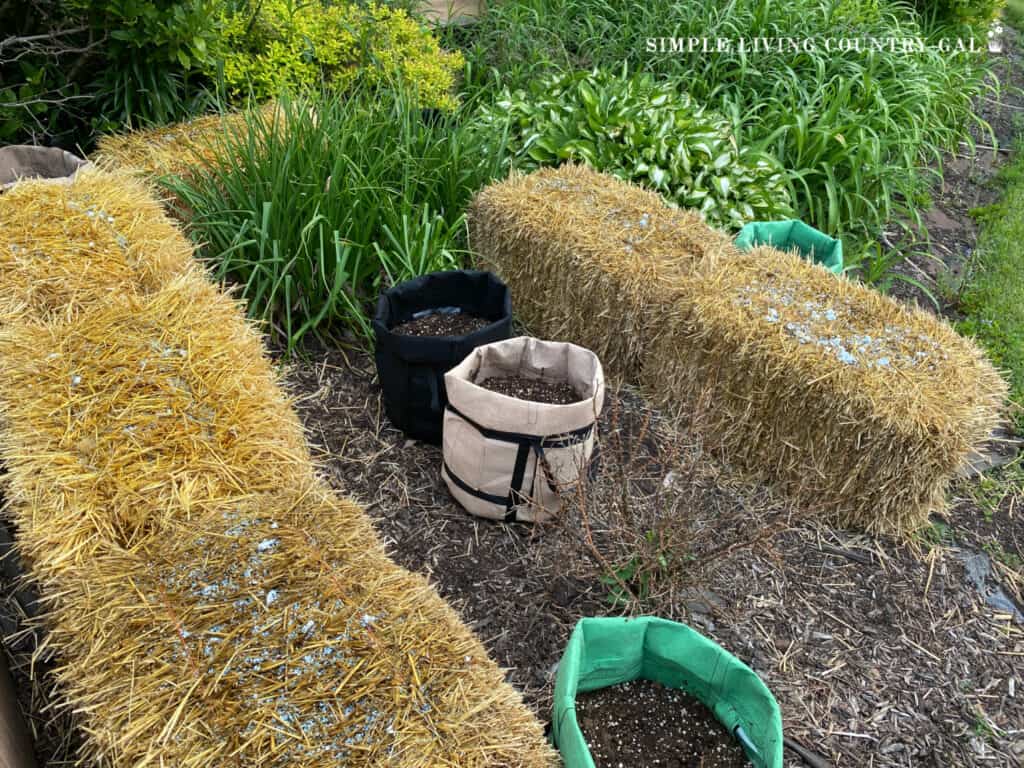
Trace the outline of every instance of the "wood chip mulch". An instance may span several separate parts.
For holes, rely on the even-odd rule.
[[[361,352],[310,350],[309,359],[294,365],[288,377],[312,441],[323,448],[323,466],[332,483],[364,504],[398,563],[428,575],[483,639],[512,682],[543,719],[549,717],[554,672],[572,626],[582,616],[654,613],[689,623],[752,666],[777,697],[789,741],[785,765],[886,766],[1022,765],[1024,760],[1024,627],[988,604],[964,572],[963,557],[978,548],[977,509],[958,498],[943,542],[915,545],[842,533],[814,520],[814,509],[800,514],[702,452],[699,442],[676,433],[635,392],[611,392],[600,425],[600,444],[589,484],[568,502],[561,521],[553,525],[505,525],[471,517],[452,500],[440,478],[440,448],[408,440],[389,425],[382,410],[371,357]],[[1024,542],[1024,511],[1005,498],[999,523],[986,531],[1012,547]],[[1024,575],[999,563],[990,575],[1021,606]]]

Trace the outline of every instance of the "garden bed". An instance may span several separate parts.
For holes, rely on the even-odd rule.
[[[751,665],[780,700],[787,738],[842,765],[914,766],[986,763],[1012,765],[1024,758],[1024,692],[1024,626],[989,605],[967,576],[962,559],[998,540],[1007,552],[1019,551],[1024,538],[1024,520],[1011,495],[1001,500],[981,532],[975,521],[986,519],[975,502],[959,497],[954,518],[934,539],[915,546],[857,536],[803,520],[760,488],[742,485],[728,469],[709,459],[687,436],[675,434],[633,391],[610,393],[600,424],[602,441],[593,482],[567,513],[566,525],[505,525],[472,518],[455,505],[439,477],[440,450],[401,436],[383,418],[371,360],[365,353],[312,350],[289,376],[311,439],[324,448],[325,469],[332,482],[364,504],[398,563],[429,576],[475,631],[543,719],[549,717],[554,671],[572,627],[581,616],[651,611],[687,622]],[[1022,577],[994,564],[993,574],[1019,606],[1024,595]],[[623,472],[628,474],[629,509],[639,527],[625,528],[621,516]],[[645,550],[648,529],[667,536],[674,528],[682,533],[678,541],[664,539],[660,551]],[[672,551],[682,556],[659,571],[657,556]],[[803,765],[795,751],[787,750],[787,765]],[[627,552],[638,556],[630,575]],[[583,506],[591,526],[579,526]]]

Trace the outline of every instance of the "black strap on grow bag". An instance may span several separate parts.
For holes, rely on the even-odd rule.
[[[516,444],[518,448],[509,493],[505,496],[487,493],[474,488],[457,476],[445,462],[444,467],[448,475],[461,490],[488,503],[504,504],[506,512],[504,522],[512,522],[516,520],[516,505],[522,494],[522,488],[529,457],[531,451],[537,454],[537,461],[534,472],[534,481],[536,477],[536,468],[545,460],[544,447],[563,448],[582,443],[588,439],[594,427],[593,423],[569,432],[547,437],[493,429],[480,424],[449,403],[446,407],[454,414],[467,423],[486,438]],[[553,491],[558,492],[545,472],[545,480]]]

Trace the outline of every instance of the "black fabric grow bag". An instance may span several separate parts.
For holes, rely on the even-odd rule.
[[[489,271],[458,270],[432,273],[400,284],[380,295],[373,323],[376,340],[375,359],[387,415],[393,424],[411,437],[440,444],[444,411],[447,401],[443,375],[460,362],[476,347],[509,338],[511,334],[511,295],[507,286]],[[486,327],[462,336],[420,337],[394,333],[391,329],[423,313],[442,308],[452,308],[491,321]]]

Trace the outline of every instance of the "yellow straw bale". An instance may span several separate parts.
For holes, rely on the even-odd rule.
[[[944,509],[946,485],[974,447],[983,442],[997,424],[1007,385],[974,343],[958,335],[947,323],[922,310],[909,308],[861,284],[839,278],[793,254],[762,246],[687,286],[664,336],[651,346],[644,367],[664,398],[688,410],[711,443],[739,465],[767,473],[792,496],[841,523],[873,532],[905,533],[926,525],[929,513]]]
[[[113,765],[171,765],[183,768],[246,766],[321,768],[340,766],[524,766],[558,765],[540,727],[477,640],[423,578],[405,571],[386,558],[361,509],[313,485],[301,493],[284,492],[221,505],[129,551],[113,549],[64,574],[53,613],[54,642],[67,660],[59,674],[69,706],[87,713],[88,758],[112,758]]]
[[[39,181],[22,181],[0,196],[0,325],[17,318],[44,319],[71,318],[85,305],[120,294],[153,292],[175,276],[195,269],[192,246],[173,225],[145,185],[125,174],[88,169],[81,171],[70,184],[57,185]]]
[[[301,426],[278,385],[276,373],[264,354],[260,336],[244,318],[238,305],[196,274],[177,278],[151,297],[123,296],[121,300],[96,305],[73,320],[0,330],[0,412],[7,425],[1,437],[14,496],[37,501],[30,524],[44,529],[33,543],[77,553],[96,536],[127,545],[154,524],[152,516],[187,514],[192,506],[269,490],[312,472]]]
[[[1006,386],[976,345],[927,312],[907,308],[869,288],[837,276],[796,256],[764,247],[742,255],[692,214],[667,209],[642,191],[613,178],[577,168],[566,167],[496,184],[480,193],[472,206],[471,244],[483,262],[505,277],[530,328],[543,336],[568,340],[595,349],[613,372],[647,388],[658,399],[688,417],[699,434],[729,460],[774,480],[795,498],[833,520],[872,531],[905,533],[926,523],[928,514],[943,507],[947,481],[998,421]]]
[[[216,155],[219,144],[225,135],[236,134],[245,129],[247,116],[244,111],[203,116],[175,124],[104,136],[98,141],[97,149],[90,159],[101,166],[117,168],[152,178],[167,175],[188,177],[193,167],[205,167]],[[264,119],[270,120],[280,113],[278,102],[271,102],[259,108]]]
[[[661,334],[670,295],[679,277],[713,267],[721,258],[738,254],[728,236],[707,227],[697,212],[670,207],[660,195],[596,172],[585,166],[568,165],[527,175],[514,174],[507,181],[484,188],[469,208],[470,241],[483,266],[498,272],[513,288],[517,316],[528,326],[550,338],[571,340],[596,352],[607,370],[631,380],[638,376],[644,343]]]
[[[300,426],[257,334],[236,303],[194,271],[171,277],[163,287],[146,293],[122,270],[123,284],[90,294],[64,291],[78,304],[75,312],[30,296],[21,315],[0,326],[0,458],[7,468],[5,493],[19,544],[49,610],[47,644],[58,654],[61,705],[81,718],[83,764],[110,766],[325,768],[329,766],[503,766],[529,768],[558,765],[541,727],[463,622],[423,579],[388,560],[366,514],[353,503],[340,501],[318,481]],[[25,292],[22,283],[0,284],[0,295]],[[45,258],[23,266],[46,273]]]

